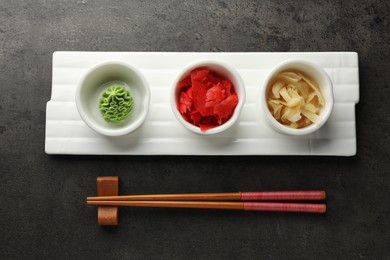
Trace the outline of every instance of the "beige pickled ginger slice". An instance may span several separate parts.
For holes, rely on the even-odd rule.
[[[320,108],[324,106],[325,102],[319,87],[312,79],[298,72],[290,71],[284,71],[277,75],[275,80],[268,95],[267,103],[270,110],[276,120],[289,127],[294,128],[302,128],[314,123],[319,123],[320,119],[319,114]]]

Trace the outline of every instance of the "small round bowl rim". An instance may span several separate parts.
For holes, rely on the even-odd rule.
[[[257,98],[257,102],[260,103],[262,111],[264,113],[268,123],[277,131],[285,134],[298,136],[301,135],[305,135],[313,133],[320,129],[328,120],[333,110],[334,105],[333,84],[329,76],[325,71],[325,70],[316,64],[302,59],[289,59],[278,64],[270,71],[261,85],[259,97]],[[317,71],[326,83],[324,86],[320,86],[322,92],[324,96],[325,100],[325,106],[321,116],[322,118],[320,122],[316,124],[312,124],[304,128],[296,129],[290,128],[282,124],[276,120],[270,111],[267,105],[267,101],[266,97],[269,81],[277,74],[288,68],[292,68],[298,64],[309,67]],[[328,95],[324,95],[325,90]],[[308,72],[307,76],[311,76]],[[305,71],[301,71],[305,73]]]
[[[76,104],[77,109],[82,119],[87,125],[89,127],[96,132],[106,136],[122,136],[128,134],[132,132],[142,125],[146,118],[149,112],[149,106],[151,97],[151,93],[149,85],[145,78],[139,70],[135,67],[125,62],[112,60],[108,61],[101,62],[90,67],[83,75],[79,81],[76,90],[75,98]],[[120,128],[116,129],[107,129],[102,127],[88,116],[84,110],[82,103],[81,96],[81,91],[83,87],[83,83],[91,73],[97,69],[109,65],[119,65],[124,67],[128,70],[133,72],[138,77],[145,92],[142,98],[141,107],[143,108],[135,121]]]
[[[244,82],[239,74],[236,69],[224,62],[219,61],[215,60],[208,59],[206,60],[199,60],[195,62],[189,64],[184,67],[178,74],[175,78],[171,87],[170,100],[171,108],[176,119],[187,129],[194,133],[201,135],[212,135],[220,133],[225,131],[234,125],[238,120],[246,99],[246,94]],[[210,129],[206,131],[201,131],[199,127],[193,125],[185,120],[180,113],[177,108],[177,100],[176,91],[178,82],[187,74],[191,72],[194,69],[201,67],[209,68],[212,70],[212,65],[220,66],[226,70],[234,77],[238,84],[234,86],[236,92],[239,98],[238,103],[230,119],[223,124],[219,126]]]

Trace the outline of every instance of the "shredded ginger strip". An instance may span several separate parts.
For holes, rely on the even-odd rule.
[[[277,75],[268,94],[267,101],[268,106],[275,119],[284,125],[293,128],[303,128],[311,124],[320,122],[319,111],[325,105],[325,101],[317,84],[313,80],[299,72],[285,71]]]

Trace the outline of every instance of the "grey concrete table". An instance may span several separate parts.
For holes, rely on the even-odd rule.
[[[390,27],[389,23],[390,3],[386,1],[211,1],[14,1],[0,0],[0,259],[53,259],[57,258],[136,259],[352,259],[389,259],[390,170],[389,147],[390,112],[388,98],[390,94]],[[263,51],[358,51],[360,66],[361,100],[357,108],[358,154],[354,157],[229,157],[67,156],[49,156],[44,153],[45,107],[51,92],[51,53],[57,50],[82,51]],[[85,197],[96,193],[95,180],[98,175],[120,175],[121,181],[120,189],[127,193],[167,193],[305,189],[325,189],[328,193],[328,214],[318,215],[178,209],[153,209],[123,208],[120,212],[120,226],[115,228],[102,228],[96,225],[96,208],[85,206]]]

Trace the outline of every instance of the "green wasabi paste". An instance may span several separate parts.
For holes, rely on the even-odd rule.
[[[129,116],[133,109],[133,98],[130,94],[129,91],[122,86],[121,85],[113,84],[106,89],[99,100],[99,109],[103,118],[106,122],[117,123],[122,122],[125,118]]]

